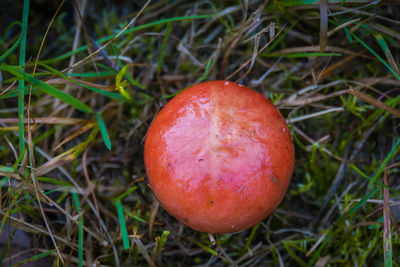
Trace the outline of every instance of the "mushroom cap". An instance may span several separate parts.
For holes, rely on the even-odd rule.
[[[148,131],[144,148],[144,160],[150,187],[162,206],[182,223],[200,232],[215,233],[231,233],[252,227],[268,216],[280,203],[289,185],[294,166],[294,149],[292,140],[287,124],[278,109],[263,95],[247,87],[226,81],[210,81],[194,85],[180,93],[175,97],[161,110],[152,123]]]

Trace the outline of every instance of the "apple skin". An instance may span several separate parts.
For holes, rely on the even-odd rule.
[[[182,223],[197,231],[211,233],[231,233],[250,228],[264,219],[278,206],[284,196],[290,181],[294,166],[294,149],[292,140],[287,124],[278,109],[263,95],[247,87],[226,81],[210,81],[194,85],[180,93],[169,102],[157,115],[149,128],[144,147],[144,160],[150,187],[162,206]]]

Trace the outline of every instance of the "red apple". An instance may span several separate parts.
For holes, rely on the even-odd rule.
[[[263,95],[247,87],[226,81],[211,81],[194,85],[174,97],[158,114],[149,128],[144,147],[144,160],[151,189],[163,207],[171,214],[184,224],[198,231],[212,233],[232,233],[254,226],[269,215],[280,203],[289,185],[294,165],[294,148],[288,126],[277,108]]]

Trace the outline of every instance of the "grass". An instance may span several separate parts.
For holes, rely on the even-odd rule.
[[[157,266],[379,266],[400,266],[399,219],[400,185],[397,178],[399,169],[399,110],[400,6],[389,1],[266,1],[264,8],[259,1],[225,1],[213,2],[173,1],[130,2],[126,1],[80,2],[81,23],[74,13],[76,1],[48,4],[44,13],[40,2],[25,0],[18,4],[5,4],[0,29],[0,231],[9,234],[0,238],[0,263],[13,266],[29,263],[58,266]],[[276,211],[256,226],[240,233],[212,236],[194,231],[182,225],[159,206],[147,184],[143,160],[143,140],[154,116],[174,95],[198,81],[228,79],[248,86],[268,96],[289,122],[296,150],[296,168],[286,196]],[[78,27],[82,34],[74,35]]]
[[[24,101],[24,87],[25,81],[21,77],[18,82],[18,116],[19,124],[18,122],[19,144],[19,150],[20,154],[25,154],[24,127],[24,110],[25,106]],[[27,29],[29,9],[29,0],[24,0],[23,14],[22,19],[21,39],[20,43],[19,60],[19,66],[23,69],[25,68],[26,46],[26,41]]]

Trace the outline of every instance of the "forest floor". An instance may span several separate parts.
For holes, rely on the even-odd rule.
[[[398,226],[400,216],[399,150],[400,54],[400,6],[393,1],[342,1],[312,0],[264,1],[125,1],[21,1],[1,0],[0,18],[0,265],[47,266],[161,266],[400,266],[400,230]],[[296,163],[291,184],[280,206],[267,218],[252,228],[238,233],[209,235],[197,232],[183,225],[159,206],[148,185],[143,162],[143,145],[146,132],[156,114],[172,97],[192,84],[209,80],[227,80],[243,84],[265,95],[277,106],[289,124],[295,145]]]

